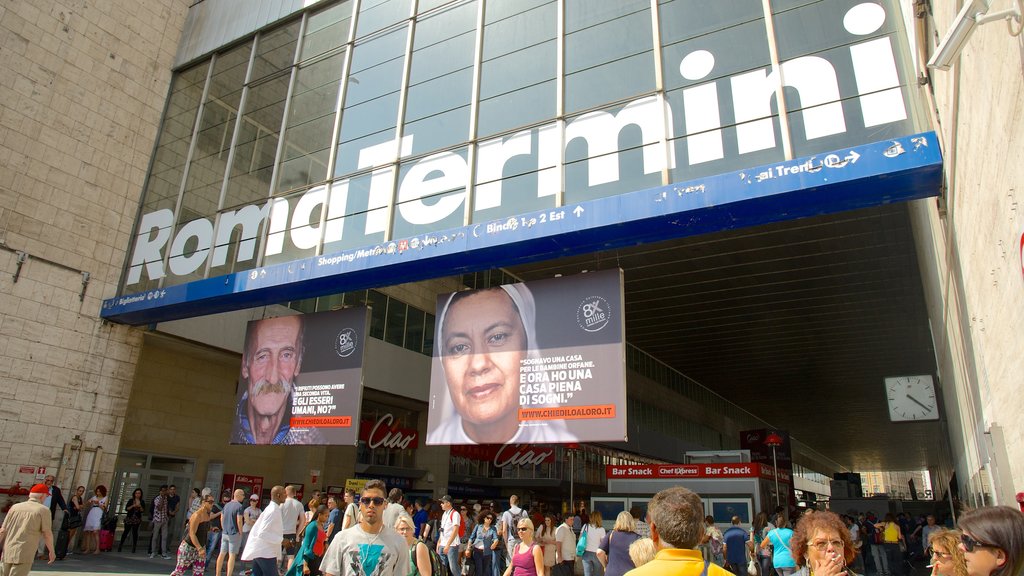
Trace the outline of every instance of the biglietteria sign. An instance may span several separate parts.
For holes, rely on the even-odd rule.
[[[105,302],[104,316],[121,322],[167,319],[498,265],[589,250],[586,233],[600,231],[604,248],[931,195],[938,191],[935,177],[912,189],[898,179],[886,178],[853,195],[778,196],[779,192],[823,189],[897,170],[912,172],[939,162],[937,145],[930,134],[908,139],[915,132],[906,80],[901,74],[897,14],[890,3],[831,1],[804,7],[828,26],[827,43],[808,31],[808,52],[765,67],[729,48],[730,30],[722,30],[665,49],[667,90],[606,109],[564,119],[460,149],[434,153],[394,170],[394,161],[412,153],[416,133],[358,151],[358,167],[364,171],[357,187],[349,177],[313,188],[298,196],[272,199],[175,226],[175,214],[166,208],[141,215],[126,274],[125,295]],[[691,213],[688,226],[622,225],[650,218],[676,217],[682,211],[719,209],[731,202],[746,209],[714,224]],[[515,206],[535,209],[516,214],[506,189],[510,172],[533,174],[529,198],[516,197]],[[621,181],[650,182],[665,172],[679,184],[621,195]],[[229,268],[243,271],[189,284],[188,294],[168,300],[182,277],[208,276]],[[456,249],[471,251],[520,242],[498,253],[465,253],[458,260],[425,262]],[[630,218],[619,206],[632,194],[643,194],[642,208]],[[898,144],[902,153],[879,157],[862,146],[875,141],[883,150]],[[561,235],[577,236],[541,246],[529,241]],[[286,284],[288,297],[259,289]],[[359,272],[377,268],[373,282]],[[131,294],[156,283],[164,288]],[[336,276],[334,284],[318,281],[326,275]],[[749,202],[770,195],[772,202]],[[665,196],[653,206],[647,198]]]

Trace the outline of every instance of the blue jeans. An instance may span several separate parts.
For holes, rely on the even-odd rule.
[[[503,545],[499,545],[496,549],[490,551],[491,555],[491,560],[492,576],[502,576],[506,567]],[[487,576],[486,574],[477,576]]]
[[[278,576],[277,560],[276,558],[254,558],[252,561],[252,576]]]
[[[582,557],[584,572],[584,576],[603,576],[604,570],[600,561],[595,552],[586,551]]]
[[[458,561],[459,551],[459,545],[453,544],[447,548],[449,549],[446,555],[443,551],[445,546],[438,544],[437,551],[442,563],[447,566],[451,576],[460,576],[461,572]]]
[[[221,538],[221,532],[211,530],[208,535],[205,552],[207,560],[208,559],[212,558],[212,552],[219,549]]]

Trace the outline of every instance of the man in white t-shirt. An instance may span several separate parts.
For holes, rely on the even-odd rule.
[[[342,530],[350,528],[359,523],[359,508],[356,502],[357,498],[354,490],[350,489],[346,489],[344,493],[345,510],[343,514],[342,525]]]
[[[384,526],[382,515],[385,505],[385,484],[379,480],[371,480],[366,483],[359,501],[360,518],[358,524],[337,534],[326,551],[320,569],[325,576],[406,576],[410,571],[409,548],[404,539],[393,528]]]
[[[572,576],[574,572],[576,554],[575,553],[577,540],[572,528],[568,523],[572,517],[568,515],[555,530],[555,539],[556,543],[555,552],[555,565],[551,568],[552,576]]]
[[[445,495],[441,497],[442,514],[440,532],[437,542],[437,551],[443,564],[446,564],[451,576],[459,576],[460,572],[458,565],[458,556],[460,541],[458,532],[461,521],[461,515],[453,508],[451,496]]]
[[[296,538],[297,534],[301,534],[305,524],[305,513],[303,505],[296,497],[296,488],[290,485],[285,488],[286,498],[280,509],[283,525],[285,540],[293,543],[290,546],[286,545],[285,550],[285,560],[284,567],[287,569],[291,564],[300,543]]]

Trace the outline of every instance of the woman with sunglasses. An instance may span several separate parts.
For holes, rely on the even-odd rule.
[[[960,546],[964,554],[968,576],[1019,576],[1024,568],[1024,513],[1009,507],[999,506],[981,508],[968,512],[960,518],[958,525],[962,533]]]
[[[958,530],[949,530],[941,528],[930,533],[926,544],[927,548],[926,552],[930,559],[932,571],[932,576],[968,576],[963,550],[960,548],[961,534]]]
[[[474,561],[477,576],[490,576],[492,572],[492,559],[494,552],[498,547],[499,540],[497,532],[494,526],[495,516],[491,510],[483,510],[477,518],[477,522],[468,538],[467,557],[471,557]]]
[[[544,576],[544,558],[542,549],[534,541],[534,526],[532,520],[525,518],[520,520],[517,525],[517,533],[520,540],[513,550],[509,565],[504,572],[502,576]]]
[[[793,576],[857,576],[847,566],[854,558],[856,552],[849,531],[838,515],[829,511],[816,511],[812,514],[804,514],[798,522],[790,543],[793,557],[799,568]]]
[[[205,495],[203,499],[200,508],[192,514],[188,521],[188,533],[182,541],[178,548],[176,566],[170,576],[182,576],[190,568],[194,576],[202,576],[205,570],[207,560],[206,549],[210,527],[210,516],[216,499],[211,495]]]

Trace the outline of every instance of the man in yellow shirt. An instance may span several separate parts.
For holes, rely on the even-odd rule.
[[[627,572],[625,576],[732,576],[730,572],[715,564],[705,563],[700,552],[695,549],[704,533],[703,506],[699,496],[684,487],[673,487],[657,493],[648,504],[650,533],[657,552],[655,558],[650,562]]]

